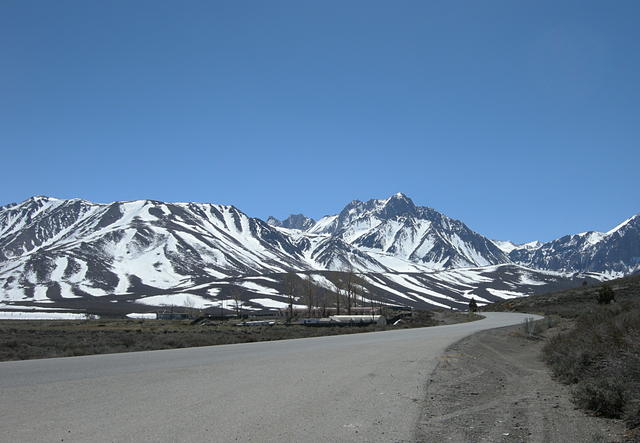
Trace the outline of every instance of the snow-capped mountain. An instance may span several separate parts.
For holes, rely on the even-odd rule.
[[[315,221],[298,213],[282,221],[251,218],[233,206],[201,203],[168,203],[146,200],[99,204],[76,199],[64,200],[38,196],[17,204],[0,207],[0,308],[36,308],[92,309],[117,313],[138,311],[162,304],[181,304],[187,300],[201,307],[214,307],[239,294],[248,309],[275,308],[284,300],[284,275],[293,272],[322,290],[332,290],[326,279],[329,271],[353,272],[360,275],[362,290],[369,298],[394,304],[462,307],[471,296],[479,301],[526,295],[602,277],[592,272],[629,273],[640,268],[638,215],[608,232],[579,234],[543,244],[516,245],[505,242],[493,242],[434,209],[417,206],[402,193],[383,200],[353,201],[338,214]]]
[[[385,200],[353,201],[342,210],[339,215],[324,217],[308,230],[309,233],[328,234],[341,239],[347,243],[369,253],[384,264],[391,263],[399,258],[433,269],[445,269],[475,266],[484,266],[509,262],[507,255],[491,241],[471,230],[463,223],[445,216],[432,208],[416,206],[411,199],[403,194],[398,193]]]
[[[513,251],[517,249],[524,250],[531,250],[536,249],[543,245],[543,243],[538,241],[534,241],[522,244],[516,244],[510,241],[493,240],[493,243],[506,254],[509,255]]]
[[[130,291],[131,286],[165,288],[196,281],[232,275],[283,272],[292,268],[307,268],[300,261],[299,250],[288,237],[260,220],[248,217],[232,206],[190,203],[166,203],[151,201],[117,202],[105,205],[78,200],[60,200],[37,196],[20,204],[4,207],[0,211],[0,271],[6,279],[2,287],[9,292],[26,283],[39,284],[56,283],[57,287],[46,289],[54,294],[60,292],[68,296]]]
[[[268,217],[267,222],[269,225],[291,229],[302,230],[306,230],[310,228],[315,224],[315,220],[311,218],[307,217],[302,214],[292,214],[284,220],[281,221],[276,218],[272,216]]]
[[[548,269],[567,272],[597,272],[620,276],[637,272],[640,268],[640,214],[632,217],[605,233],[591,231],[572,235],[568,235],[546,243],[535,242],[513,247],[508,253],[511,260],[524,265],[540,269]]]

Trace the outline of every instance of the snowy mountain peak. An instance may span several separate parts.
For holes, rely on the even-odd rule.
[[[272,226],[287,228],[287,229],[306,230],[314,226],[316,222],[311,218],[307,217],[302,214],[291,214],[285,220],[281,221],[271,215],[267,220],[267,223]]]
[[[493,243],[504,252],[509,255],[512,251],[521,249],[526,250],[534,250],[539,248],[544,244],[539,241],[533,241],[521,244],[517,244],[511,241],[507,241],[493,240]]]
[[[544,244],[540,241],[532,241],[523,244],[519,246],[529,250],[534,250],[539,248]]]
[[[266,221],[268,225],[279,227],[282,225],[282,222],[278,219],[272,216],[269,216]]]
[[[20,203],[16,204],[9,205],[7,206],[36,207],[41,207],[52,202],[60,201],[58,199],[46,196],[38,195],[39,196],[34,196]]]
[[[530,277],[534,272],[547,282],[557,282],[560,272],[603,272],[609,275],[622,275],[640,271],[640,215],[633,216],[606,233],[590,232],[565,236],[548,243],[533,242],[519,245],[509,242],[491,241],[468,228],[463,222],[448,217],[432,208],[418,206],[406,195],[399,193],[386,198],[351,202],[337,215],[327,216],[316,222],[301,214],[294,214],[282,221],[270,216],[267,222],[249,217],[234,206],[203,203],[168,203],[152,200],[141,200],[101,204],[78,199],[64,200],[39,195],[19,203],[0,207],[0,302],[19,302],[29,306],[48,303],[74,309],[86,306],[84,301],[129,309],[133,300],[151,304],[157,298],[195,293],[211,306],[229,297],[232,281],[240,281],[248,303],[276,298],[285,306],[280,279],[285,272],[321,273],[316,278],[333,288],[322,272],[349,269],[361,272],[375,294],[393,293],[400,299],[388,299],[390,303],[424,303],[428,305],[447,306],[439,294],[452,294],[452,284],[460,286],[454,292],[462,300],[492,279],[496,285],[479,293],[488,300],[531,293],[538,285]],[[397,273],[415,273],[404,277]],[[523,285],[534,289],[522,291]]]
[[[382,210],[380,212],[380,216],[387,218],[391,218],[401,216],[415,217],[417,214],[416,207],[412,200],[402,193],[397,193],[385,200]]]
[[[28,199],[27,201],[43,201],[47,202],[50,201],[55,201],[60,200],[56,198],[43,195],[37,195]]]
[[[337,216],[325,217],[306,232],[313,234],[327,234],[339,238],[350,245],[365,250],[380,262],[392,267],[397,264],[396,259],[406,260],[434,269],[442,269],[460,266],[486,265],[508,262],[507,255],[487,239],[472,231],[458,220],[451,219],[431,208],[416,206],[410,198],[400,192],[385,199],[372,199],[365,202],[355,200],[348,204]]]
[[[356,219],[367,217],[376,217],[382,219],[391,219],[397,217],[414,217],[418,216],[417,208],[411,199],[401,193],[397,193],[386,199],[371,199],[365,202],[354,200],[343,209],[339,215],[339,219],[341,226]]]
[[[508,253],[509,257],[515,262],[540,269],[548,269],[569,272],[581,271],[598,272],[605,272],[614,275],[624,275],[640,271],[640,216],[636,215],[621,223],[606,233],[591,231],[565,236],[546,243],[538,243],[533,247],[526,247],[531,244],[522,245]]]
[[[520,246],[510,241],[492,240],[493,243],[501,250],[505,253],[508,254],[519,247]]]
[[[615,233],[629,226],[633,226],[638,227],[640,226],[640,214],[637,214],[633,216],[624,221],[607,232],[606,235],[610,235]]]
[[[401,192],[399,192],[384,200],[387,202],[394,200],[400,200],[409,202],[413,205],[413,201],[405,194]]]

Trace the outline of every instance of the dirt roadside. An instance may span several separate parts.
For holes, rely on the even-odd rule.
[[[422,413],[416,427],[415,442],[577,442],[623,442],[625,427],[621,421],[605,419],[589,416],[574,407],[570,400],[570,389],[553,380],[548,369],[539,357],[544,340],[528,339],[522,326],[514,326],[477,333],[451,346],[445,353],[428,381]],[[544,334],[552,334],[557,332],[550,328]]]

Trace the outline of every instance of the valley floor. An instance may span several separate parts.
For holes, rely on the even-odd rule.
[[[522,325],[479,332],[462,340],[447,349],[429,380],[426,389],[426,396],[421,417],[418,423],[415,440],[421,442],[449,441],[454,442],[624,442],[625,427],[622,421],[605,419],[589,416],[574,407],[570,399],[570,388],[553,380],[548,369],[541,359],[541,349],[545,340],[528,338]],[[545,331],[544,335],[557,333],[557,327]]]
[[[446,310],[438,311],[414,311],[413,317],[404,319],[398,326],[389,325],[314,327],[278,324],[271,326],[235,326],[241,320],[210,321],[194,324],[189,321],[137,320],[78,320],[74,321],[52,320],[10,320],[0,321],[0,361],[33,359],[167,349],[242,343],[335,335],[451,324],[475,320],[481,317]]]

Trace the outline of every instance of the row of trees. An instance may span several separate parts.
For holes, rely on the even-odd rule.
[[[381,303],[376,303],[374,295],[370,293],[365,297],[365,290],[362,280],[350,269],[346,272],[331,272],[327,274],[328,280],[335,286],[336,290],[331,290],[315,284],[311,276],[304,278],[293,272],[286,273],[283,281],[284,291],[288,300],[287,316],[290,320],[294,315],[294,305],[305,304],[308,317],[319,316],[326,317],[329,312],[334,312],[339,315],[343,313],[350,315],[355,308],[367,307],[373,311],[382,307]],[[226,294],[230,299],[226,299],[230,303],[225,306],[223,300],[216,309],[220,309],[220,317],[224,316],[224,311],[231,309],[235,312],[236,317],[241,317],[243,308],[242,289],[232,286]],[[201,315],[203,310],[197,307],[193,299],[187,298],[181,306],[182,310],[195,317]]]
[[[351,268],[344,272],[331,272],[327,273],[327,279],[335,286],[336,290],[332,291],[314,284],[311,275],[304,279],[292,272],[286,274],[284,278],[284,285],[285,293],[288,299],[288,318],[293,317],[294,311],[293,306],[298,301],[302,301],[306,305],[308,317],[319,314],[325,317],[329,310],[335,310],[336,314],[345,313],[350,316],[355,308],[369,308],[373,311],[383,306],[375,300],[375,295],[369,292],[365,298],[365,289],[362,281]]]
[[[366,290],[362,280],[350,267],[346,272],[339,272],[335,271],[327,273],[327,278],[337,290],[332,291],[321,286],[316,286],[310,274],[307,278],[301,278],[297,273],[291,272],[286,274],[283,281],[284,291],[288,299],[287,316],[290,320],[294,315],[294,304],[303,303],[306,307],[308,317],[319,316],[326,317],[329,311],[334,311],[339,315],[343,313],[350,315],[355,308],[370,308],[371,312],[383,309],[383,304],[375,300],[375,294],[368,292],[366,298],[364,295]],[[605,284],[598,291],[597,300],[599,304],[608,304],[615,300],[615,293],[609,285]],[[242,313],[242,306],[241,291],[236,287],[231,287],[231,294],[232,307],[235,312],[236,317],[240,317]],[[202,311],[196,308],[194,303],[191,299],[187,299],[184,304],[185,310],[193,315],[198,314]],[[478,305],[472,297],[468,305],[469,311],[478,312]],[[220,309],[222,314],[224,308],[221,304]],[[582,286],[587,286],[585,281]]]

